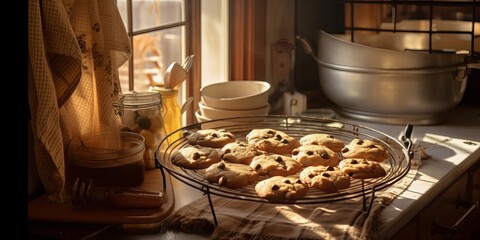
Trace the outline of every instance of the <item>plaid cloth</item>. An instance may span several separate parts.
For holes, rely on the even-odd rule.
[[[333,202],[317,204],[304,204],[300,205],[292,204],[283,204],[263,203],[219,197],[212,194],[212,203],[219,226],[215,226],[207,195],[176,211],[168,220],[166,227],[192,233],[211,233],[210,239],[219,239],[279,240],[302,239],[377,239],[377,230],[380,223],[379,217],[382,210],[387,206],[410,185],[417,173],[420,165],[420,156],[415,152],[410,170],[406,176],[386,190],[376,192],[369,214],[363,210],[363,201],[362,197]],[[372,196],[366,196],[367,209]]]
[[[130,45],[127,34],[114,0],[54,0],[48,1],[28,0],[28,23],[29,67],[28,94],[32,128],[34,137],[34,149],[37,172],[52,201],[59,202],[68,202],[68,193],[66,185],[66,152],[69,141],[73,137],[96,131],[112,131],[117,125],[112,105],[113,99],[119,91],[118,77],[116,72],[119,66],[126,62],[131,53]]]

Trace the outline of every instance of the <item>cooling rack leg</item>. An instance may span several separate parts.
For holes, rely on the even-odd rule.
[[[362,190],[362,203],[363,207],[362,209],[365,213],[366,209],[366,199],[365,194],[364,183],[364,179],[361,180]]]
[[[366,215],[367,218],[369,214],[373,205],[373,203],[375,195],[375,187],[372,188],[372,193],[368,209]]]
[[[160,169],[162,177],[163,186],[163,190],[165,191],[167,187],[166,184],[166,179],[164,170],[162,166],[159,162],[157,154],[157,153],[156,151],[154,155],[155,161],[155,167]]]
[[[208,186],[206,192],[208,199],[209,203],[213,218],[215,226],[218,226],[218,223],[215,212],[211,198],[210,191],[209,192],[209,188]]]
[[[166,184],[166,178],[164,170],[162,166],[159,166],[160,171],[161,171],[163,186],[163,190],[165,191],[167,187]]]

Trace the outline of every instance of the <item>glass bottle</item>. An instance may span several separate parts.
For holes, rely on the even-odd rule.
[[[168,137],[168,143],[171,144],[176,140],[182,137],[181,131],[173,132],[182,127],[180,107],[178,103],[178,90],[174,89],[170,89],[157,87],[151,89],[151,91],[158,91],[162,96],[165,112],[163,116],[165,130],[167,135],[173,133],[173,134]]]
[[[160,93],[156,92],[128,92],[122,94],[119,100],[114,105],[116,113],[120,116],[122,131],[129,131],[141,134],[145,139],[145,154],[144,152],[145,169],[151,169],[155,168],[155,153],[161,142],[166,136],[164,125],[163,113],[164,109],[162,102],[162,97]]]

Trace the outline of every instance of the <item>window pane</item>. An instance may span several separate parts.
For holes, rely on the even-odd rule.
[[[171,23],[175,22],[179,22],[184,20],[183,11],[184,6],[182,0],[135,0],[132,2],[133,14],[133,30],[135,31],[147,28],[154,27]]]
[[[128,15],[127,0],[117,0],[117,6],[123,22],[128,32]]]
[[[202,31],[201,36],[201,72],[202,86],[209,85],[218,82],[227,81],[229,77],[228,68],[228,56],[227,58],[228,50],[228,1],[220,0],[202,0],[201,27]]]
[[[144,34],[137,35],[133,37],[134,83],[134,90],[139,91],[148,90],[149,86],[156,85],[163,85],[163,80],[165,72],[171,62],[175,61],[179,63],[183,60],[185,40],[184,35],[185,30],[183,26],[160,31]],[[119,72],[122,91],[125,91],[129,89],[128,78],[128,62],[122,66]]]
[[[136,31],[148,28],[155,27],[172,23],[185,21],[184,10],[184,0],[132,0],[132,16],[133,31]],[[129,0],[117,0],[117,5],[124,23],[127,29],[128,18],[127,1]]]

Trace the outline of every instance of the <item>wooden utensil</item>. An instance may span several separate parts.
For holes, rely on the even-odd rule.
[[[165,84],[165,88],[170,89],[172,89],[181,84],[186,77],[187,74],[180,64],[176,63],[178,62],[173,62],[167,69],[165,75],[165,80],[164,78]]]
[[[171,90],[171,74],[172,70],[175,65],[175,62],[174,62],[172,63],[171,63],[167,69],[166,69],[164,77],[164,84],[165,88],[170,88]]]
[[[172,88],[175,89],[185,80],[187,76],[187,72],[185,70],[179,63],[175,64],[172,70],[171,80]]]
[[[188,74],[193,64],[194,60],[194,55],[189,55],[185,60],[183,64],[182,65],[182,66]]]
[[[180,84],[186,79],[187,75],[193,64],[194,60],[194,55],[188,55],[183,64],[181,65],[176,62],[172,62],[166,71],[164,80],[165,82],[165,88],[170,89],[177,89]]]
[[[186,101],[182,106],[180,111],[182,115],[188,108],[193,101],[194,98],[192,97],[189,97],[189,99],[188,97]]]

